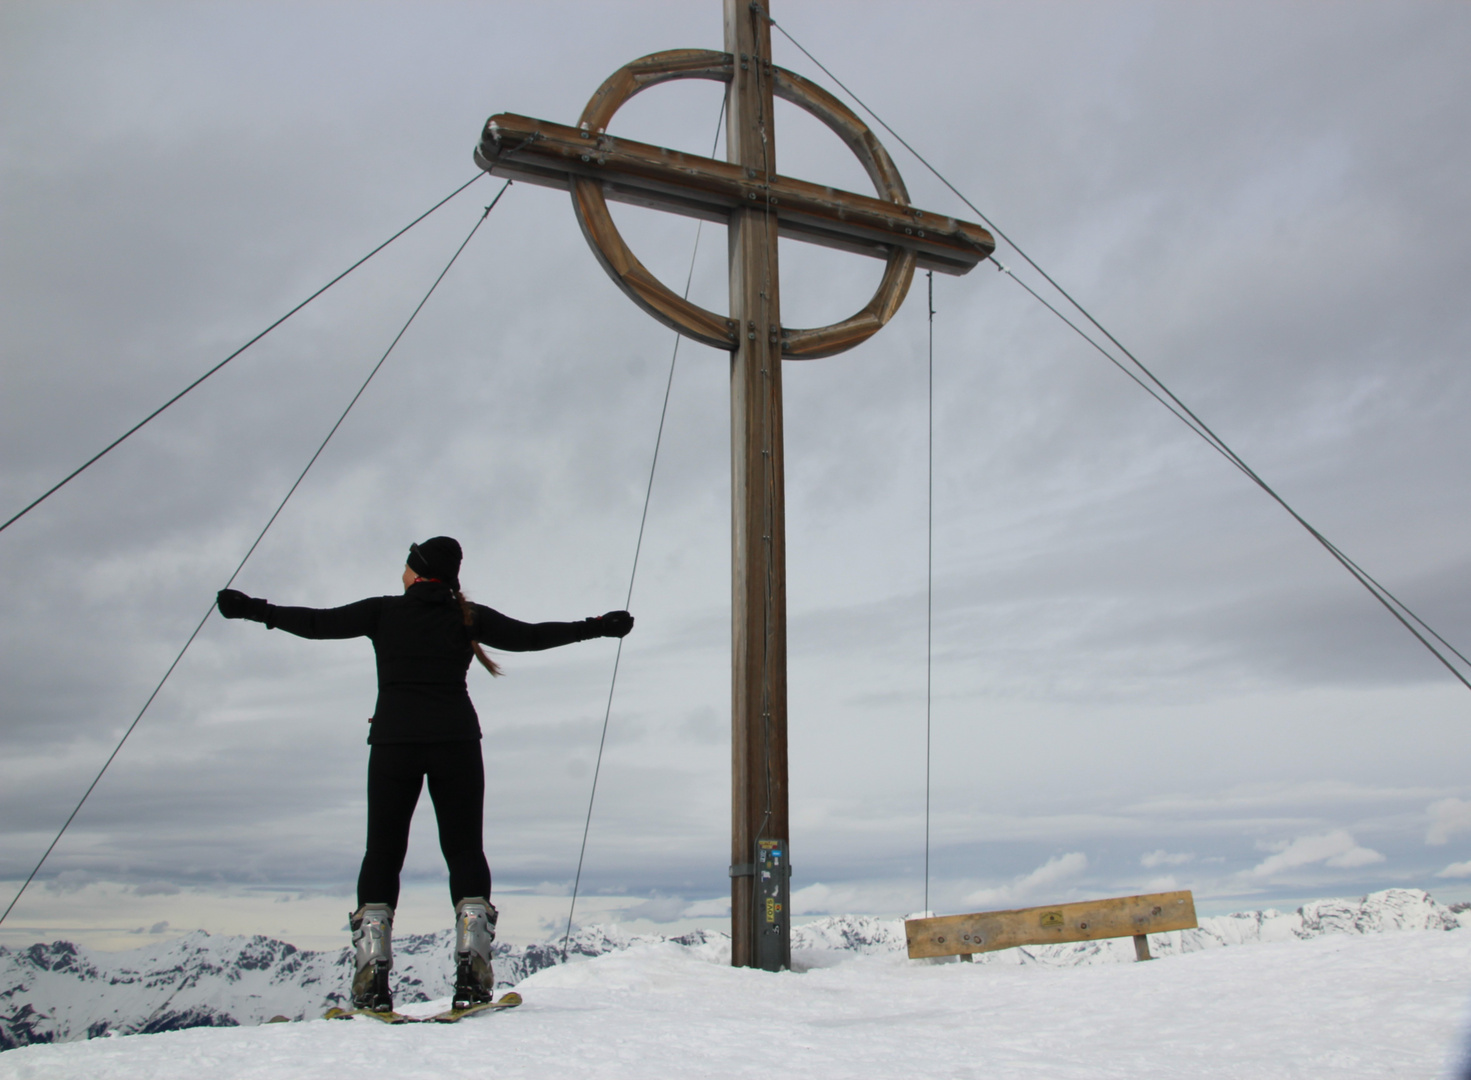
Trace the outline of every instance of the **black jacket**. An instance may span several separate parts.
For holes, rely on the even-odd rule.
[[[601,635],[592,621],[523,623],[482,605],[474,604],[474,627],[465,627],[462,612],[446,584],[419,581],[402,595],[369,598],[339,608],[319,609],[265,605],[264,624],[309,639],[370,638],[375,649],[379,691],[368,742],[372,744],[438,742],[480,738],[478,718],[466,688],[467,671],[473,655],[469,635],[482,644],[504,651],[539,651]]]

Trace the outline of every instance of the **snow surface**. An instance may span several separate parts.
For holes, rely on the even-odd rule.
[[[1174,1078],[1181,1077],[1433,1077],[1445,1066],[1471,985],[1471,931],[1324,937],[1192,953],[1146,964],[1097,964],[1072,967],[913,963],[893,953],[848,958],[801,974],[731,969],[723,946],[644,945],[532,975],[520,985],[527,1002],[520,1009],[460,1023],[391,1028],[363,1019],[192,1030],[20,1048],[0,1055],[0,1077],[35,1080],[54,1078],[340,1077],[344,1076],[554,1078],[744,1077],[779,1073],[827,1078],[924,1077]]]
[[[127,952],[106,954],[59,941],[18,950],[0,949],[0,1051],[35,1043],[71,1041],[108,1035],[151,1034],[203,1026],[226,1027],[260,1024],[279,1015],[291,1020],[315,1019],[332,1006],[344,1006],[352,966],[349,950],[306,951],[268,937],[214,936],[201,931]],[[1241,944],[1306,939],[1328,934],[1361,934],[1403,930],[1445,930],[1460,926],[1458,918],[1423,891],[1395,889],[1352,900],[1321,900],[1290,913],[1268,910],[1202,919],[1199,929],[1151,936],[1152,951],[1160,957]],[[859,955],[904,953],[905,939],[901,920],[839,915],[795,928],[792,960],[798,971],[833,966]],[[437,933],[396,938],[393,991],[399,1005],[442,999],[451,993],[452,931]],[[978,964],[1065,966],[1134,962],[1132,941],[1115,940],[1011,949],[977,956]],[[562,963],[561,942],[496,946],[496,970],[500,986],[516,985],[535,973]],[[569,949],[573,961],[667,940],[663,937],[631,935],[618,927],[589,926],[574,933]],[[686,947],[728,941],[724,933],[697,932],[671,940]]]
[[[1067,946],[993,954],[990,963],[911,962],[884,937],[896,926],[881,920],[834,919],[803,929],[796,961],[805,971],[773,974],[729,967],[728,943],[717,936],[696,945],[645,941],[586,960],[539,971],[520,982],[525,1006],[449,1026],[387,1027],[365,1019],[206,1028],[25,1047],[0,1054],[0,1079],[263,1077],[566,1077],[623,1078],[764,1076],[776,1072],[815,1077],[1077,1078],[1276,1077],[1433,1077],[1444,1073],[1460,1041],[1471,982],[1471,932],[1422,893],[1395,890],[1356,901],[1323,902],[1289,915],[1264,912],[1204,921],[1193,951],[1184,934],[1172,954],[1148,964],[1115,963],[1112,951],[1078,952]],[[444,1003],[431,1001],[404,1010],[426,1015]]]
[[[0,947],[0,1051],[34,1043],[61,1042],[111,1035],[150,1034],[203,1026],[226,1027],[260,1024],[281,1015],[290,1020],[316,1019],[332,1007],[347,1007],[352,968],[352,950],[308,951],[265,936],[218,936],[195,930],[178,938],[119,953],[94,951],[63,941],[16,950]],[[438,933],[395,937],[392,989],[399,1004],[438,1000],[452,993],[452,929]],[[561,941],[516,946],[496,944],[495,969],[499,987],[514,986],[530,974],[563,962]],[[666,939],[630,935],[616,927],[581,927],[567,945],[573,961]],[[697,944],[726,935],[698,932],[675,939],[676,943]],[[886,943],[894,934],[887,921],[865,920],[880,927]],[[848,935],[862,942],[863,930],[849,928]]]

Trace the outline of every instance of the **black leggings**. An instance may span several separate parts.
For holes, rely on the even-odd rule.
[[[399,896],[399,876],[406,856],[411,820],[426,776],[437,819],[440,843],[449,871],[449,885],[454,904],[466,897],[490,897],[491,877],[482,842],[484,775],[479,739],[452,742],[376,744],[371,747],[368,769],[368,816],[366,849],[357,886],[358,904],[385,903],[396,909]]]

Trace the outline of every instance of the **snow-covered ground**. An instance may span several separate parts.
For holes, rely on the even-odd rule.
[[[1107,1078],[1437,1077],[1445,1074],[1462,1037],[1471,991],[1471,929],[1434,932],[1340,925],[1314,935],[1243,935],[1260,943],[1173,953],[1151,963],[1021,963],[917,963],[876,944],[866,949],[804,949],[805,972],[772,974],[728,967],[727,944],[645,943],[529,976],[518,986],[527,1001],[520,1009],[447,1026],[385,1027],[371,1020],[313,1021],[232,1028],[208,1028],[25,1047],[0,1054],[0,1078],[51,1078],[344,1077],[638,1078],[793,1075],[806,1077]],[[406,1009],[427,1014],[439,1002]]]

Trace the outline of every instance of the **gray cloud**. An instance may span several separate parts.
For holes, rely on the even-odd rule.
[[[1127,4],[928,5],[803,3],[774,11],[1078,296],[1318,526],[1464,649],[1471,639],[1467,284],[1471,19],[1462,5]],[[1277,508],[1001,275],[936,280],[935,617],[932,907],[1007,888],[1072,852],[1087,862],[1067,888],[1136,890],[1163,873],[1210,896],[1285,898],[1392,883],[1456,888],[1466,768],[1466,695]],[[348,23],[332,5],[193,7],[131,2],[86,12],[22,2],[0,16],[0,506],[17,507],[474,171],[468,153],[486,114],[502,109],[567,120],[618,64],[660,48],[719,43],[716,6],[649,3],[615,17],[596,5],[372,7]],[[325,606],[392,589],[408,541],[444,531],[465,541],[470,595],[520,618],[576,618],[623,604],[672,338],[621,296],[591,259],[562,193],[513,186],[245,568],[239,587],[275,600]],[[8,588],[0,620],[0,879],[23,879],[302,465],[495,189],[484,180],[0,538]],[[921,282],[894,323],[860,351],[786,369],[794,861],[820,901],[920,906],[924,827],[926,330]],[[146,897],[173,888],[347,889],[357,870],[372,667],[366,644],[308,642],[211,620],[41,875],[56,890],[121,880]],[[682,345],[590,839],[585,887],[646,900],[649,919],[728,889],[728,378],[723,353]],[[570,886],[611,667],[612,646],[590,643],[542,656],[507,656],[508,679],[472,682],[486,735],[490,858],[504,887]],[[784,244],[786,321],[806,325],[847,314],[872,290],[878,265]],[[653,89],[617,119],[623,134],[706,153],[720,101],[713,85]],[[834,184],[862,185],[841,146],[785,109],[777,118],[782,171]],[[630,243],[669,282],[686,272],[695,225],[619,209]],[[1326,856],[1248,880],[1265,848],[1345,835],[1383,863]],[[724,234],[704,228],[693,296],[723,306]],[[918,164],[899,158],[917,204],[968,215]],[[424,815],[406,873],[421,882],[443,873]],[[778,37],[777,61],[826,81]]]

